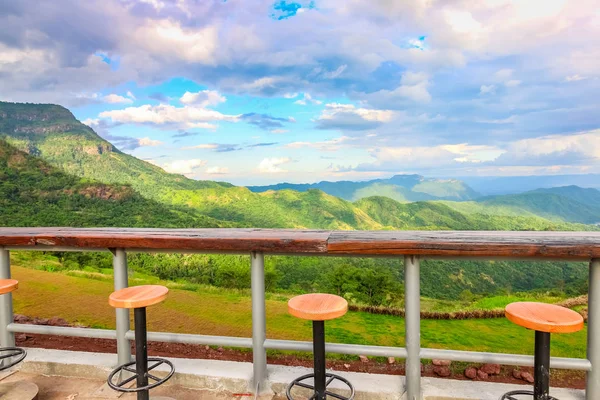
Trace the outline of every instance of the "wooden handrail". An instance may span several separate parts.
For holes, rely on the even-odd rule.
[[[281,254],[348,255],[421,255],[449,257],[533,258],[587,260],[600,257],[600,232],[467,231],[331,231],[276,229],[147,229],[121,228],[65,228],[0,228],[0,246],[15,248],[82,248],[93,249],[122,248],[130,249],[200,251],[229,253],[258,252]]]

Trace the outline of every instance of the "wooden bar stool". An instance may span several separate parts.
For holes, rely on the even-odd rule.
[[[170,379],[174,372],[174,366],[170,361],[160,358],[147,358],[147,351],[146,307],[162,302],[168,294],[168,288],[157,285],[145,285],[126,288],[113,292],[109,298],[109,303],[112,307],[119,308],[134,309],[135,339],[136,356],[135,361],[121,365],[111,372],[108,378],[108,384],[112,389],[123,392],[137,392],[137,400],[149,400],[149,390],[158,386]],[[170,369],[169,373],[161,379],[148,372],[165,363]],[[114,377],[118,375],[120,379],[124,371],[135,374],[125,379],[115,381]],[[135,379],[137,384],[135,388],[129,388],[123,387]],[[149,378],[156,382],[149,384]],[[149,362],[155,363],[148,367]],[[131,368],[135,364],[135,369]]]
[[[313,345],[314,373],[301,376],[290,383],[286,391],[287,399],[293,400],[291,392],[294,386],[312,389],[314,393],[309,399],[320,400],[326,399],[328,396],[343,400],[353,400],[355,392],[354,388],[350,382],[343,377],[330,373],[326,373],[325,352],[325,332],[324,321],[334,319],[345,315],[348,309],[348,304],[346,300],[339,296],[328,294],[307,294],[294,297],[288,301],[288,310],[290,314],[298,318],[312,321],[313,327]],[[335,380],[340,381],[350,388],[351,393],[349,397],[345,397],[327,390],[327,386]],[[313,378],[314,386],[301,381]]]
[[[501,396],[500,400],[516,400],[515,396],[532,396],[536,400],[558,400],[549,394],[550,356],[550,333],[569,333],[576,332],[582,329],[584,325],[583,317],[578,313],[567,308],[551,304],[532,302],[515,302],[506,306],[505,315],[513,323],[535,331],[534,376],[534,391],[519,390],[509,392]]]
[[[39,391],[38,387],[33,383],[25,381],[16,381],[18,382],[4,383],[0,384],[0,398],[10,400],[31,400],[36,399]],[[26,356],[26,351],[18,347],[5,347],[0,349],[0,371],[8,369],[23,361]],[[3,296],[14,291],[18,288],[18,281],[13,279],[0,279],[0,295]]]

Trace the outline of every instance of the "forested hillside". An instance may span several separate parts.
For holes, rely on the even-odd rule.
[[[475,201],[463,202],[442,202],[453,209],[467,214],[507,216],[519,217],[524,216],[537,216],[548,220],[589,224],[598,224],[600,220],[600,191],[593,189],[586,189],[575,186],[568,186],[546,189],[539,189],[519,194],[484,197]]]
[[[5,226],[72,226],[76,227],[99,226],[145,227],[150,226],[177,227],[216,227],[220,225],[207,217],[199,216],[182,207],[169,207],[141,196],[128,185],[106,184],[67,174],[34,157],[20,151],[0,139],[0,225]]]
[[[378,179],[366,181],[340,181],[334,182],[324,181],[312,184],[296,184],[284,183],[266,186],[249,186],[253,192],[263,192],[271,190],[278,190],[289,189],[303,192],[312,189],[317,189],[349,201],[355,201],[366,197],[377,196],[385,196],[400,202],[405,202],[433,200],[455,200],[459,201],[476,199],[479,195],[462,181],[453,179],[440,179],[428,178],[418,175],[396,175],[388,179]]]

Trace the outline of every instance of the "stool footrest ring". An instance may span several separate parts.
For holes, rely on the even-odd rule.
[[[0,361],[3,362],[3,360],[15,357],[19,357],[15,360],[10,362],[9,364],[0,366],[0,371],[10,368],[24,360],[27,354],[25,350],[21,348],[17,347],[7,347],[3,348],[0,348]]]
[[[522,400],[519,398],[513,397],[516,396],[529,396],[533,397],[534,396],[534,392],[529,390],[514,390],[516,391],[511,391],[506,393],[501,396],[499,400]],[[559,400],[554,397],[550,396],[548,396],[543,400]]]
[[[137,373],[135,369],[130,367],[137,365],[135,361],[121,365],[112,371],[108,377],[107,384],[114,390],[122,392],[135,392],[146,391],[156,387],[162,384],[172,377],[175,370],[173,364],[168,360],[161,358],[148,358],[147,360],[149,364],[154,363],[148,367],[147,377],[155,382],[142,387],[128,388],[122,387],[125,385],[137,379]],[[148,372],[163,364],[165,364],[170,367],[170,370],[164,378],[159,378]],[[133,374],[125,379],[115,381],[114,378],[123,372],[127,372]]]
[[[330,391],[326,390],[326,396],[341,400],[353,400],[355,394],[355,390],[352,384],[346,379],[338,375],[327,373],[325,375],[327,379],[326,383],[326,387],[335,380],[339,380],[343,383],[350,389],[351,393],[349,397],[346,397]],[[294,400],[291,394],[291,391],[294,386],[297,386],[305,388],[314,390],[314,386],[306,383],[301,382],[310,378],[314,378],[315,374],[312,373],[301,376],[297,378],[289,384],[286,391],[286,395],[288,400]],[[312,400],[316,399],[317,393],[308,399]]]

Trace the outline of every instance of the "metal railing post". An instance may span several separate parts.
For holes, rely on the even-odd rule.
[[[594,259],[590,261],[589,272],[588,308],[587,337],[587,357],[591,364],[591,371],[588,371],[586,378],[586,400],[593,400],[600,399],[600,259]]]
[[[420,349],[420,262],[418,256],[405,256],[404,260],[405,274],[405,327],[406,347],[407,353],[405,373],[406,377],[406,400],[420,400],[421,396],[420,392],[421,376]]]
[[[117,342],[118,364],[120,365],[131,361],[131,346],[129,341],[126,337],[127,332],[130,330],[130,318],[129,309],[122,309],[116,308],[116,328]],[[115,291],[128,287],[128,279],[127,256],[125,249],[114,249],[113,254],[114,286]]]
[[[14,333],[8,330],[8,325],[13,323],[13,312],[12,293],[8,293],[0,296],[0,347],[15,347],[15,337]],[[0,248],[0,279],[11,279],[10,262],[10,254],[8,250]]]
[[[253,377],[252,386],[256,391],[257,394],[266,390],[267,365],[266,356],[266,350],[264,345],[266,338],[266,312],[265,289],[264,258],[264,253],[254,252],[251,255],[251,281],[252,303],[252,332],[253,354]]]

